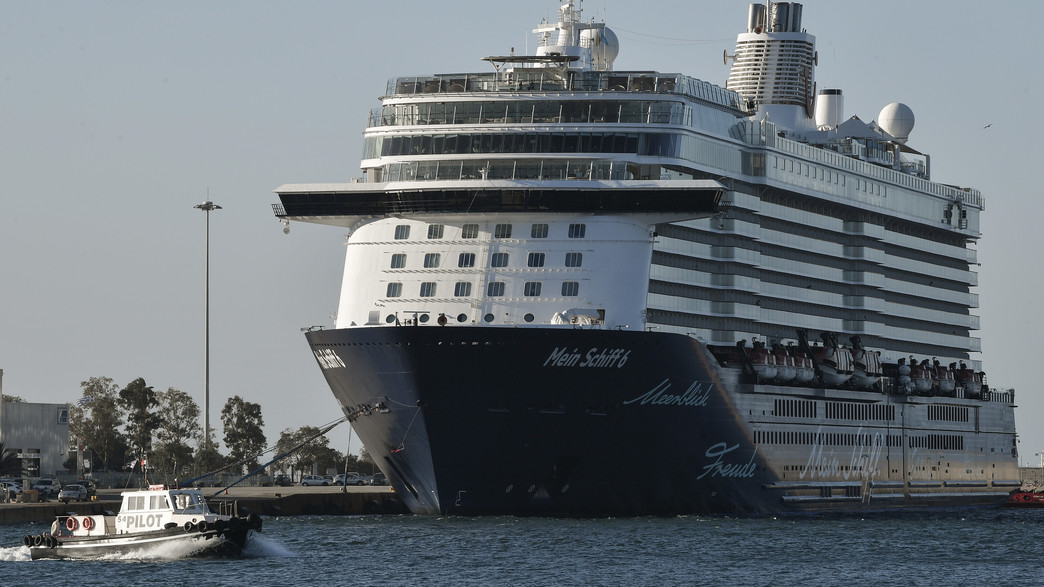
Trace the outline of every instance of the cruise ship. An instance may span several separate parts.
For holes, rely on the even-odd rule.
[[[1013,391],[989,387],[979,356],[976,244],[985,200],[979,191],[932,181],[929,156],[912,146],[913,110],[900,102],[885,105],[876,118],[846,115],[841,89],[817,89],[815,37],[802,28],[803,5],[790,2],[752,3],[732,54],[726,51],[719,85],[680,73],[614,69],[620,40],[606,24],[582,19],[580,0],[564,0],[555,18],[536,26],[536,53],[485,56],[475,72],[392,78],[364,131],[360,179],[343,183],[282,185],[273,208],[286,233],[295,222],[331,225],[347,235],[342,287],[334,325],[306,332],[308,343],[342,411],[406,505],[418,514],[592,516],[667,515],[691,513],[768,514],[962,509],[998,505],[1019,487]]]

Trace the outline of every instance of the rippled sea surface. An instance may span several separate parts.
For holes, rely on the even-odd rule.
[[[144,556],[88,561],[31,561],[21,537],[48,530],[49,523],[0,526],[0,580],[5,585],[123,585],[151,583],[173,584],[342,585],[459,585],[464,584],[515,585],[832,585],[847,584],[904,585],[1035,585],[1044,583],[1044,541],[1040,539],[1044,510],[991,510],[972,513],[875,517],[777,518],[694,517],[578,520],[500,517],[468,518],[417,516],[300,517],[266,518],[264,529],[244,557],[233,559],[186,559],[169,552],[150,552]]]

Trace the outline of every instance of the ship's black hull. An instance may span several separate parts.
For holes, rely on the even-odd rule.
[[[833,499],[794,499],[794,492],[758,451],[735,400],[736,381],[725,376],[703,344],[691,337],[663,333],[569,329],[502,329],[471,327],[384,327],[308,332],[308,339],[334,393],[367,448],[410,509],[416,513],[476,515],[493,514],[584,516],[702,513],[765,513],[886,510],[913,506],[899,494],[880,501],[841,495]],[[920,509],[975,507],[994,504],[1006,497],[995,492],[939,494],[915,500]]]

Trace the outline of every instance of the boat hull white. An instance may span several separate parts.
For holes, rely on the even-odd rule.
[[[246,545],[252,531],[261,531],[261,520],[256,516],[232,517],[217,524],[194,524],[188,523],[183,526],[167,524],[172,527],[143,532],[115,534],[109,533],[93,536],[82,536],[59,534],[26,535],[22,542],[29,548],[32,559],[91,559],[108,556],[133,555],[139,553],[145,556],[159,548],[174,547],[179,556],[234,556],[240,554]]]

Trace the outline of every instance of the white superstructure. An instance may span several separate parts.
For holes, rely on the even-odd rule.
[[[659,513],[967,507],[995,503],[1018,485],[1013,392],[989,388],[978,361],[976,249],[983,198],[979,191],[932,182],[929,156],[916,150],[913,109],[896,101],[869,122],[845,113],[841,89],[815,90],[816,39],[802,28],[802,6],[788,1],[752,6],[724,87],[678,73],[615,70],[619,42],[605,24],[582,21],[577,0],[565,1],[556,22],[539,25],[536,55],[486,56],[492,71],[391,79],[364,134],[363,179],[347,184],[284,184],[275,211],[279,220],[330,224],[350,231],[335,328],[305,334],[338,403],[411,510],[422,513]],[[616,477],[613,459],[624,453],[649,461],[654,481],[604,496],[604,484]],[[627,443],[611,444],[625,427]],[[649,499],[649,484],[663,492]]]
[[[382,326],[409,321],[538,326],[583,322],[614,328],[655,328],[690,333],[714,344],[728,344],[754,336],[791,341],[796,327],[860,336],[868,347],[883,349],[888,362],[911,354],[953,363],[979,350],[978,329],[974,243],[983,202],[980,192],[930,182],[928,157],[884,129],[910,134],[913,113],[903,104],[890,105],[881,125],[843,116],[840,90],[825,90],[819,102],[832,111],[817,123],[813,106],[814,38],[800,29],[801,6],[792,2],[752,7],[748,30],[740,34],[727,89],[678,74],[615,72],[596,55],[615,55],[619,43],[605,24],[581,24],[573,2],[566,2],[558,23],[539,26],[538,56],[487,57],[495,72],[393,79],[365,134],[364,182],[339,185],[285,185],[277,191],[320,201],[318,194],[397,193],[400,218],[376,218],[396,206],[373,207],[373,215],[315,220],[346,224],[351,229],[337,327]],[[707,219],[694,212],[597,215],[526,207],[469,206],[468,195],[488,194],[505,203],[539,191],[560,202],[566,192],[614,189],[653,194],[667,190],[723,191],[723,211]],[[424,188],[453,192],[460,200],[455,209],[424,207],[424,197],[402,196]]]

